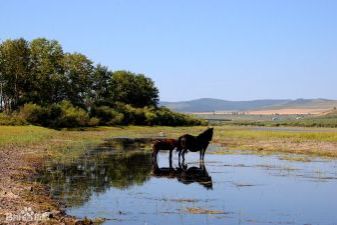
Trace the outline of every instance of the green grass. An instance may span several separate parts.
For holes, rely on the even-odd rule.
[[[23,145],[27,145],[37,143],[43,141],[43,140],[52,138],[55,133],[55,131],[50,129],[34,126],[0,126],[0,146],[13,145],[19,146]]]
[[[303,129],[303,132],[286,131],[270,130],[257,130],[253,127],[246,127],[224,126],[216,126],[217,130],[216,137],[221,140],[223,138],[237,138],[252,139],[259,140],[278,139],[289,140],[298,142],[305,141],[320,141],[337,142],[337,130],[331,130],[331,132],[321,132],[318,128],[317,131],[311,130],[310,132]]]
[[[229,149],[244,150],[250,153],[253,152],[257,152],[260,154],[270,154],[279,153],[296,154],[317,156],[324,157],[337,157],[337,129],[327,128],[323,129],[319,128],[296,128],[296,130],[290,128],[289,131],[275,130],[259,130],[255,127],[225,126],[216,127],[216,133],[214,141],[226,147],[217,151],[217,153],[226,153]]]

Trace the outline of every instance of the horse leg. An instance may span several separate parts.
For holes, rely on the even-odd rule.
[[[184,149],[182,153],[182,161],[184,165],[185,159],[185,154],[187,150],[188,149]]]
[[[201,149],[200,152],[200,160],[203,161],[204,160],[205,150],[206,149]]]
[[[157,161],[157,155],[159,150],[158,149],[154,147],[153,150],[152,155],[152,159],[153,161]]]
[[[199,168],[203,171],[205,171],[205,167],[206,169],[204,161],[200,161],[199,164]]]
[[[169,168],[172,168],[172,158],[170,156],[169,161]]]
[[[172,154],[173,148],[171,151],[170,149],[169,156],[169,160],[172,161]]]
[[[155,152],[153,155],[152,160],[154,163],[157,163],[157,153],[159,152]]]

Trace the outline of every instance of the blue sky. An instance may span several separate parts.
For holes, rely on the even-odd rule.
[[[30,0],[0,0],[0,40],[22,37],[29,40],[39,37],[59,40],[67,52],[80,52],[87,55],[93,61],[107,66],[112,70],[124,69],[145,74],[153,79],[160,90],[161,99],[166,101],[185,100],[206,97],[234,100],[300,98],[326,98],[337,99],[337,1],[315,0],[234,0],[230,1],[220,0],[172,0],[168,1],[148,0],[60,0],[56,1]]]

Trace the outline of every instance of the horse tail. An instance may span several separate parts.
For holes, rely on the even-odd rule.
[[[179,137],[177,140],[176,147],[176,151],[179,152],[182,150],[182,137]]]

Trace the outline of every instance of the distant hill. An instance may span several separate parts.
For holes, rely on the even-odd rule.
[[[337,100],[321,99],[295,99],[297,100],[292,100],[284,104],[269,107],[274,109],[281,108],[305,108],[318,109],[322,109],[327,108],[325,109],[330,109],[334,107],[337,107]]]
[[[294,100],[286,99],[277,100],[269,99],[262,100],[242,101],[230,101],[218,99],[208,98],[202,98],[200,99],[192,100],[188,101],[174,102],[160,102],[160,106],[165,106],[175,111],[182,112],[188,112],[192,113],[201,112],[226,111],[243,111],[262,110],[277,109],[296,108],[303,109],[301,108],[316,109],[332,109],[333,107],[337,107],[337,100],[319,99],[298,99]]]

